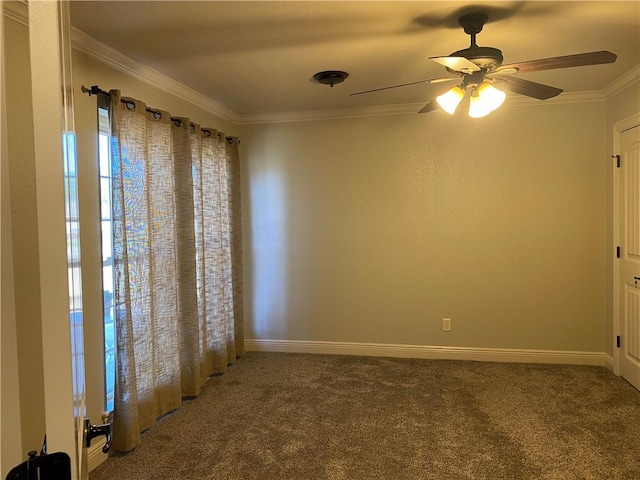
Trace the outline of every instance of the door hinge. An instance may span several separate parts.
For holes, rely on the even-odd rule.
[[[616,258],[621,258],[621,248],[622,247],[618,246],[616,248]]]
[[[621,163],[620,155],[612,155],[611,157],[616,159],[616,167],[620,169]]]
[[[619,335],[616,338],[616,344],[617,348],[620,348],[621,344],[621,339]]]

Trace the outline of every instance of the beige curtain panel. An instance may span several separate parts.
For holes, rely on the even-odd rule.
[[[153,424],[158,417],[180,406],[183,397],[198,395],[207,379],[212,373],[221,373],[243,353],[242,263],[240,182],[238,140],[209,129],[202,129],[185,118],[172,118],[168,112],[150,110],[140,101],[122,98],[119,91],[111,91],[110,109],[112,142],[113,211],[116,326],[116,383],[113,444],[114,450],[129,451],[139,444],[141,432]]]

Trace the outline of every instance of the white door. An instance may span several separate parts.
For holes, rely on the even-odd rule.
[[[618,206],[620,254],[619,265],[619,287],[618,310],[620,317],[620,374],[640,391],[640,126],[636,126],[620,133],[619,201]]]
[[[47,449],[49,453],[61,451],[71,456],[72,480],[84,480],[88,478],[86,470],[86,451],[83,440],[85,408],[83,331],[78,212],[77,207],[77,166],[73,117],[73,92],[71,78],[71,54],[69,12],[69,2],[49,1],[28,2],[29,31],[32,86],[37,207],[42,317],[42,335]]]

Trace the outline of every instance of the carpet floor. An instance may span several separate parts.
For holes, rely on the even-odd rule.
[[[465,479],[510,480],[597,480],[640,480],[640,392],[603,367],[474,362],[250,352],[225,374],[211,379],[199,397],[188,401],[144,433],[141,445],[126,455],[114,455],[90,474],[90,480],[199,479],[233,480],[314,479],[349,480],[400,479],[457,480]]]

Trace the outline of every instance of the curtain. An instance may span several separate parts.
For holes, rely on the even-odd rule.
[[[129,451],[140,443],[140,432],[152,425],[158,417],[180,406],[183,397],[198,395],[210,374],[222,372],[243,353],[242,258],[238,140],[209,129],[202,129],[185,118],[172,118],[168,112],[149,110],[143,102],[121,98],[120,91],[112,91],[110,107],[112,138],[112,179],[116,325],[116,383],[113,442],[114,450]]]

